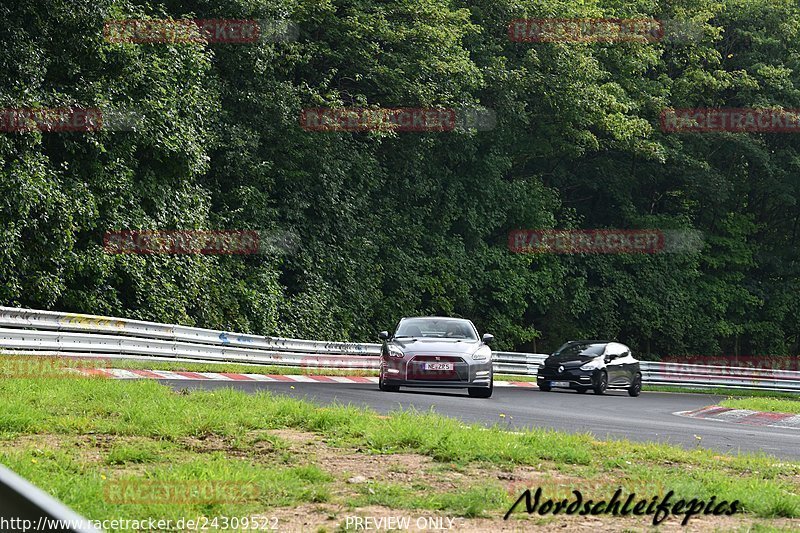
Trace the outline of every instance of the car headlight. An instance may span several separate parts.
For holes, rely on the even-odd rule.
[[[597,362],[593,361],[590,362],[585,364],[580,367],[580,370],[587,371],[591,370],[595,370],[599,366]]]
[[[394,347],[389,347],[388,351],[390,356],[400,358],[404,357],[404,353],[399,349]]]
[[[486,360],[488,358],[488,354],[486,352],[476,351],[472,356],[473,360],[480,361]]]

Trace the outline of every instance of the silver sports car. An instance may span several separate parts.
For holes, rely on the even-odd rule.
[[[492,353],[489,345],[494,337],[487,333],[481,338],[472,322],[465,319],[441,317],[415,317],[401,319],[393,336],[385,330],[378,335],[383,341],[379,384],[380,390],[397,392],[400,386],[421,387],[467,388],[471,397],[490,398],[493,391]]]

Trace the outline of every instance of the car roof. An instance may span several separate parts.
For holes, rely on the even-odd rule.
[[[462,320],[466,321],[471,322],[469,319],[458,317],[435,316],[416,316],[412,317],[404,317],[400,320],[417,319],[437,319],[458,320]]]
[[[617,341],[600,340],[586,339],[588,340],[568,341],[567,344],[602,344],[606,345],[604,351],[605,353],[609,350],[615,349],[617,346],[622,348],[622,349],[630,351],[630,347],[624,344]]]

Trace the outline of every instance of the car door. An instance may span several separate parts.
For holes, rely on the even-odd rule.
[[[626,385],[628,381],[625,370],[625,360],[626,352],[630,353],[625,346],[618,343],[609,343],[605,351],[606,369],[608,376],[608,380],[609,386],[621,386]]]
[[[627,386],[631,384],[638,370],[638,361],[633,357],[630,349],[625,346],[626,350],[619,359],[619,367],[622,377],[621,384]]]

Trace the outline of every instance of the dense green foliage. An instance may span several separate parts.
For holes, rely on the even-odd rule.
[[[500,348],[545,350],[578,336],[614,337],[650,354],[717,353],[796,354],[800,349],[800,249],[800,140],[793,134],[670,134],[661,132],[658,113],[665,107],[800,107],[800,8],[791,0],[580,1],[542,0],[22,0],[0,3],[0,107],[92,105],[134,109],[146,118],[138,131],[0,133],[0,304],[105,314],[259,333],[312,338],[369,340],[403,315],[436,313],[466,316],[496,335]],[[706,235],[701,253],[641,255],[528,255],[510,253],[505,242],[511,228],[694,228]],[[496,111],[499,122],[494,130],[438,133],[320,133],[301,130],[298,118],[303,107],[356,106],[408,107],[481,105]],[[102,251],[103,232],[129,228],[221,228],[293,231],[301,238],[292,253],[245,256],[114,255]],[[275,19],[289,16],[299,29],[297,40],[248,44],[117,44],[104,41],[103,21],[122,18],[184,18]],[[508,40],[507,25],[515,17],[652,17],[689,20],[703,28],[700,38],[691,42],[623,43],[519,43]]]

